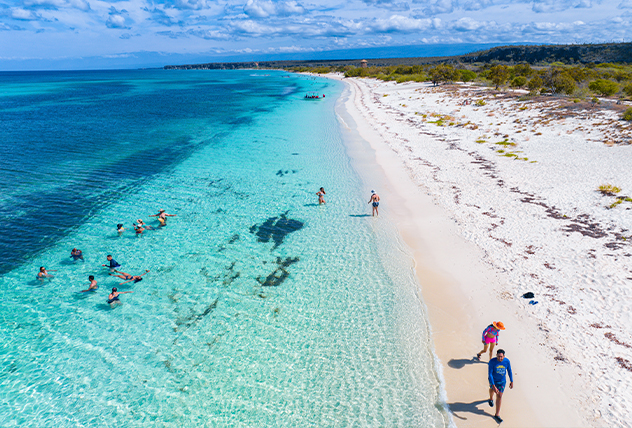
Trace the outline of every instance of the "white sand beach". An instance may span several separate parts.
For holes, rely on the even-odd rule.
[[[478,363],[471,359],[481,349],[480,332],[493,321],[502,321],[508,329],[500,333],[500,347],[505,349],[514,369],[515,389],[506,391],[501,414],[507,426],[632,426],[632,202],[624,201],[609,208],[618,199],[597,192],[599,185],[612,184],[622,189],[618,195],[632,196],[632,125],[619,121],[616,111],[563,98],[544,97],[520,101],[517,94],[507,96],[487,88],[459,85],[434,87],[427,83],[398,84],[368,79],[342,79],[348,84],[342,102],[367,146],[350,154],[364,167],[367,181],[378,164],[387,181],[377,190],[382,199],[381,213],[394,222],[414,255],[423,301],[427,305],[437,354],[443,368],[447,397],[457,427],[497,426],[487,402],[486,355]],[[535,294],[533,299],[521,298],[527,291]]]

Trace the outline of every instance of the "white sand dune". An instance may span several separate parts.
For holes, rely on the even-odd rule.
[[[360,121],[397,155],[416,185],[456,224],[455,231],[478,248],[482,262],[502,279],[485,285],[491,311],[496,305],[516,320],[500,338],[520,336],[522,347],[508,350],[523,365],[513,367],[527,379],[529,370],[551,367],[561,376],[542,386],[533,381],[524,393],[531,395],[550,387],[570,397],[558,414],[577,415],[577,419],[551,419],[540,413],[536,421],[507,422],[508,426],[557,424],[571,426],[579,422],[593,426],[632,426],[632,202],[625,201],[610,209],[616,197],[602,195],[596,188],[607,183],[621,187],[620,195],[632,197],[632,126],[618,120],[618,114],[611,110],[551,97],[520,101],[516,96],[495,95],[491,89],[469,86],[434,87],[425,83],[398,84],[368,79],[345,79],[353,92],[353,102]],[[497,316],[479,313],[466,316],[470,322],[479,323],[463,331],[478,331]],[[462,285],[459,292],[465,300],[476,300],[482,291]],[[423,296],[429,306],[434,330],[439,317],[432,317],[433,302],[443,298],[435,289],[428,301],[426,289]],[[490,422],[461,421],[455,419],[459,426],[489,426]],[[479,338],[472,337],[470,354],[477,352]],[[458,395],[446,380],[448,400]],[[534,413],[552,411],[534,404]],[[526,341],[536,341],[532,351],[527,352]],[[534,292],[535,299],[521,298],[525,292]],[[506,407],[511,413],[511,392]],[[484,398],[485,378],[480,380]],[[386,206],[389,196],[381,194]]]

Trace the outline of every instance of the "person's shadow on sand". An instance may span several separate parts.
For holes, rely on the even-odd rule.
[[[486,364],[486,363],[477,359],[472,357],[471,359],[452,359],[448,361],[447,365],[452,368],[456,369],[460,369],[464,367],[466,365],[481,364]]]
[[[493,415],[489,413],[482,409],[479,409],[478,406],[482,404],[487,404],[487,400],[479,400],[469,403],[458,402],[452,403],[448,403],[449,408],[453,415],[457,418],[463,420],[467,420],[467,417],[459,415],[458,413],[469,413],[482,416],[493,418]]]

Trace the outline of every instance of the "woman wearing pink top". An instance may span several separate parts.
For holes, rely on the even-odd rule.
[[[494,346],[498,344],[499,334],[500,330],[505,330],[504,324],[501,322],[492,322],[484,331],[482,335],[482,341],[484,345],[483,350],[478,353],[476,358],[480,359],[481,355],[486,352],[489,346],[490,361],[492,359]]]

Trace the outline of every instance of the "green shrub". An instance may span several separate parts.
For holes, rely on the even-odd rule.
[[[521,88],[519,87],[524,87],[527,83],[527,78],[523,76],[516,76],[511,82],[511,86],[514,87]]]
[[[454,69],[453,65],[445,64],[440,64],[433,67],[428,70],[428,74],[433,84],[437,85],[442,82],[452,82],[458,78],[458,71]]]
[[[496,65],[492,67],[491,66],[488,77],[497,89],[501,86],[507,81],[510,76],[510,72],[508,67],[504,65]]]
[[[613,195],[620,192],[622,188],[619,188],[613,185],[609,184],[599,185],[598,189],[602,194],[607,195]]]
[[[623,91],[627,96],[632,97],[632,83],[630,83],[624,87],[623,90]]]
[[[465,69],[461,69],[463,70],[458,70],[459,75],[458,79],[461,81],[466,83],[472,81],[477,78],[477,74],[473,71]]]
[[[630,107],[624,112],[622,116],[623,120],[628,121],[632,121],[632,107]]]
[[[544,83],[541,77],[536,75],[528,81],[528,89],[533,93],[538,93],[542,87]]]
[[[533,70],[530,66],[529,64],[518,64],[513,67],[513,68],[515,75],[518,76],[528,77],[532,75],[533,74]]]
[[[595,92],[604,96],[610,96],[616,93],[619,89],[619,85],[613,81],[602,79],[598,79],[589,83],[589,89]]]
[[[476,100],[475,105],[480,106],[485,106],[486,104],[486,103],[483,99],[477,101]]]

